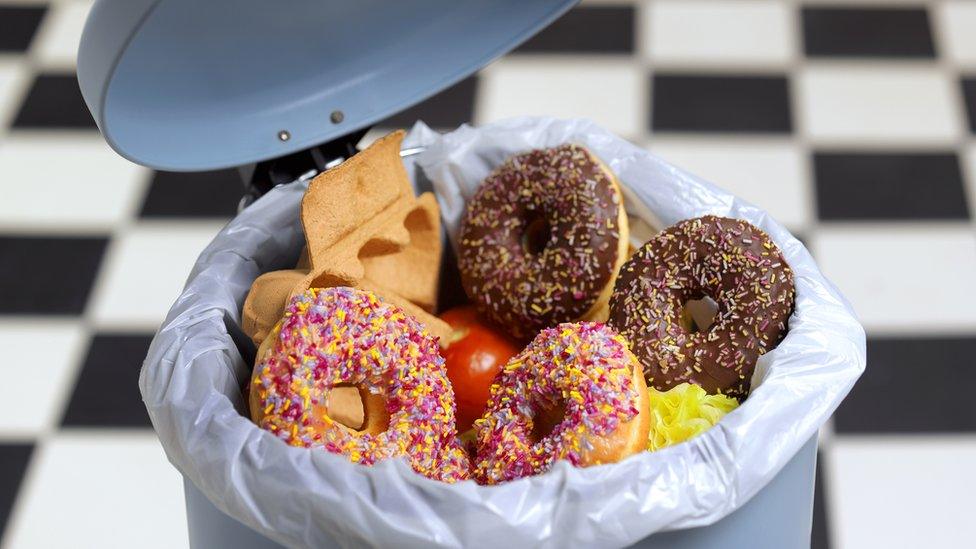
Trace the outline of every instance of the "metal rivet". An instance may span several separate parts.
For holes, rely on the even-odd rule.
[[[278,139],[283,142],[285,142],[289,140],[291,136],[289,132],[286,130],[282,130],[278,132]]]
[[[337,124],[341,123],[344,119],[344,113],[340,110],[334,110],[330,115],[330,119],[332,123]]]

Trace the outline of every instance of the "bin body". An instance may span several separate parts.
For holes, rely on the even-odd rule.
[[[756,549],[806,549],[810,546],[817,449],[817,439],[813,436],[784,467],[775,478],[742,507],[716,523],[709,526],[654,534],[631,547],[638,549],[727,549],[731,547],[750,547]],[[184,480],[190,545],[191,549],[280,549],[281,546],[220,511],[189,480]]]

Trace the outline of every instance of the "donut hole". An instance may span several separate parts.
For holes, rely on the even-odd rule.
[[[523,250],[530,255],[537,255],[543,252],[549,243],[552,237],[551,228],[548,221],[544,216],[537,212],[530,212],[531,216],[528,219],[524,230],[522,234],[521,243]]]
[[[718,305],[713,299],[706,295],[699,298],[687,300],[683,307],[681,315],[681,325],[688,333],[697,333],[707,331],[714,321],[719,309]]]
[[[353,431],[360,432],[367,431],[382,431],[387,428],[389,419],[384,410],[380,401],[380,407],[368,405],[369,402],[380,399],[377,395],[372,395],[365,386],[354,384],[341,384],[331,388],[328,392],[325,405],[325,412],[333,421],[342,425]]]
[[[545,438],[549,436],[552,432],[565,418],[565,406],[562,402],[550,408],[541,409],[534,415],[532,428],[529,434],[529,439],[533,445],[538,443]]]

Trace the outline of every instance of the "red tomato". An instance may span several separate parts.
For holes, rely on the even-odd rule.
[[[500,330],[489,324],[479,316],[473,306],[463,306],[444,312],[440,317],[454,329],[450,341],[443,342],[442,354],[446,362],[447,372],[455,393],[458,411],[458,431],[462,433],[471,428],[473,421],[481,417],[485,409],[490,386],[496,374],[520,349],[518,343]]]

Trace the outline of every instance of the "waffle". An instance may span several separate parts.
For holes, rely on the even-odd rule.
[[[243,329],[258,345],[266,338],[283,313],[285,303],[292,296],[314,287],[350,286],[372,291],[381,298],[400,307],[423,323],[432,335],[444,338],[451,332],[446,323],[435,317],[438,278],[442,248],[439,210],[434,196],[430,193],[415,197],[399,153],[404,132],[398,131],[378,140],[371,146],[338,166],[321,174],[311,181],[302,202],[301,216],[307,244],[295,269],[267,273],[255,280],[243,306]]]

